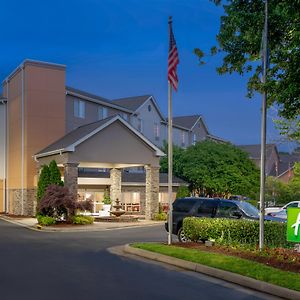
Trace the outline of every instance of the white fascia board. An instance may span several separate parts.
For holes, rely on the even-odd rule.
[[[173,128],[175,128],[184,130],[188,132],[191,132],[191,130],[185,127],[183,127],[179,125],[173,123],[172,129]],[[161,123],[167,126],[168,126],[168,121],[161,121]]]
[[[122,111],[132,114],[133,113],[132,110],[127,109],[108,102],[102,101],[101,100],[86,96],[72,91],[70,91],[66,89],[66,94],[69,95],[77,97],[85,100],[90,101],[94,103],[100,104],[104,106],[106,106]]]
[[[48,156],[56,154],[62,154],[64,152],[72,151],[67,149],[68,148],[62,148],[60,149],[59,149],[51,151],[46,152],[39,154],[34,155],[33,157],[36,161],[39,158]]]

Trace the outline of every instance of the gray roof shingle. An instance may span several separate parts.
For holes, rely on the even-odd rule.
[[[253,159],[260,159],[261,151],[261,145],[259,144],[254,144],[252,145],[238,145],[237,147],[244,151],[248,153],[250,158]],[[276,148],[276,145],[274,144],[267,144],[266,147],[266,157],[269,157],[274,148]]]
[[[191,129],[199,118],[200,118],[200,115],[193,115],[189,116],[185,116],[173,117],[173,124],[176,125],[186,128]]]
[[[104,125],[107,122],[112,119],[115,115],[102,120],[101,120],[81,126],[70,132],[53,143],[48,146],[37,153],[36,154],[36,155],[49,152],[54,151],[65,148],[71,145],[80,139],[84,137],[100,126]]]
[[[128,109],[128,108],[124,106],[118,105],[118,103],[114,103],[114,102],[106,98],[90,93],[77,89],[67,86],[66,87],[66,91],[68,92],[75,93],[79,95],[81,95],[85,97],[88,97],[96,101],[103,102],[107,104],[108,106],[112,106],[112,105],[121,110],[124,110],[124,107],[127,111]],[[131,110],[130,108],[129,110]]]
[[[123,98],[115,99],[110,102],[123,107],[133,111],[137,110],[143,103],[151,97],[151,95],[144,95],[142,96],[138,96]]]

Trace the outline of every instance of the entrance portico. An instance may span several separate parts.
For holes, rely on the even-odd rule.
[[[39,165],[47,164],[54,159],[60,167],[64,167],[64,184],[69,188],[70,192],[77,196],[78,178],[78,168],[103,168],[110,170],[110,195],[112,202],[121,197],[121,184],[122,186],[121,173],[122,169],[127,168],[144,166],[146,174],[146,192],[145,215],[147,219],[152,219],[158,211],[159,169],[159,158],[165,154],[118,115],[97,122],[80,127],[71,132],[35,155],[35,158]]]

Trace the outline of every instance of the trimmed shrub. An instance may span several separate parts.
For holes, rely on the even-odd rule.
[[[51,184],[55,184],[60,186],[64,186],[64,182],[61,179],[61,174],[59,169],[55,160],[52,160],[49,165],[50,177],[50,182]]]
[[[184,219],[183,224],[183,229],[187,238],[193,241],[214,239],[216,243],[228,245],[243,245],[252,247],[256,247],[259,242],[259,221],[253,220],[242,220],[215,218],[201,218],[189,217]],[[264,236],[265,242],[265,246],[272,247],[291,247],[293,244],[286,241],[286,224],[277,222],[267,221],[265,223],[265,231]]]
[[[86,216],[76,215],[72,217],[72,223],[78,225],[82,225],[93,224],[94,220],[94,218],[90,216]]]
[[[45,226],[47,226],[55,224],[56,222],[55,218],[48,216],[41,215],[37,215],[37,219],[39,224]]]
[[[48,166],[47,165],[43,165],[39,178],[38,182],[37,193],[37,200],[39,201],[44,195],[46,190],[50,183],[50,171]]]
[[[154,220],[157,221],[165,221],[167,218],[167,214],[164,212],[160,212],[156,214],[155,213]]]

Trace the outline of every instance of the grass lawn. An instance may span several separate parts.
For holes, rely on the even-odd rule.
[[[165,245],[157,243],[133,243],[133,247],[155,252],[174,257],[193,262],[212,267],[239,274],[287,288],[298,291],[300,291],[300,274],[285,271],[276,269],[257,262],[252,261],[236,257],[228,256],[221,254],[213,253],[191,249]]]

